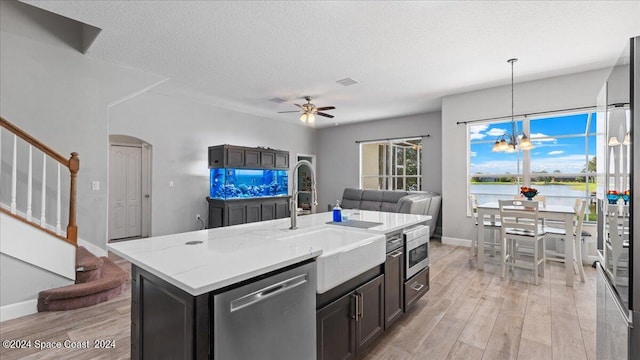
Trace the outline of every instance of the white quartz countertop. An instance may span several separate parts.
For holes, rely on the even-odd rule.
[[[331,212],[302,216],[297,217],[298,230],[289,230],[290,222],[289,218],[204,230],[112,243],[107,245],[108,249],[139,267],[195,296],[219,289],[263,274],[319,256],[323,250],[321,245],[306,244],[302,246],[293,242],[279,240],[292,235],[327,227],[344,231],[364,231],[376,234],[384,234],[427,221],[431,216],[380,212],[357,210],[346,210],[352,220],[378,222],[383,224],[367,229],[361,229],[325,224],[333,218]],[[186,242],[202,242],[194,245],[187,245]]]

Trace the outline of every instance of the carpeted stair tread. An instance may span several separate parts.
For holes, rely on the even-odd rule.
[[[100,279],[84,283],[70,285],[40,292],[38,298],[38,311],[48,311],[67,310],[94,305],[112,298],[122,293],[127,287],[127,281],[129,278],[129,274],[106,257],[103,257],[102,274]]]
[[[83,271],[85,272],[98,269],[103,266],[103,258],[98,257],[91,253],[86,248],[82,246],[78,246],[76,250],[76,271]]]

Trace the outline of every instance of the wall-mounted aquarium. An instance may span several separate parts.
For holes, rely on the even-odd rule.
[[[210,198],[219,199],[254,198],[280,196],[284,196],[288,195],[288,171],[284,170],[241,169],[227,168],[215,168],[210,170]]]

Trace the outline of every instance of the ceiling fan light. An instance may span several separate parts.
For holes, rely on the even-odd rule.
[[[307,119],[308,123],[314,123],[315,121],[315,117],[313,113],[309,113],[307,116]]]
[[[303,122],[307,122],[307,117],[309,116],[305,113],[303,113],[300,117],[300,121]]]
[[[625,136],[622,144],[625,145],[629,145],[631,144],[630,133],[627,133]]]

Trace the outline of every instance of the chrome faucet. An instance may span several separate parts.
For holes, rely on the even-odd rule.
[[[292,196],[290,200],[291,223],[290,230],[294,230],[297,229],[297,222],[298,192],[298,171],[301,166],[304,165],[308,167],[311,173],[311,201],[314,206],[318,204],[317,200],[316,179],[315,173],[313,169],[312,165],[309,161],[305,160],[301,160],[293,167],[293,185]]]

